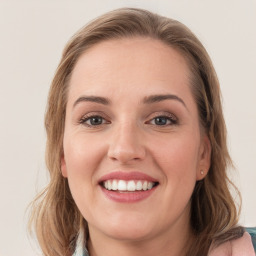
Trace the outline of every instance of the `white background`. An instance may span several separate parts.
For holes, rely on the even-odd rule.
[[[161,0],[92,0],[38,0],[24,1],[0,0],[0,208],[0,256],[28,256],[37,255],[35,242],[28,238],[26,227],[27,217],[26,208],[37,192],[41,190],[47,182],[47,176],[44,161],[45,133],[43,123],[47,94],[50,83],[60,58],[62,50],[67,40],[81,27],[90,20],[107,11],[124,6],[145,8],[163,15],[180,20],[193,30],[201,40],[211,56],[220,80],[223,94],[224,109],[229,135],[229,146],[231,154],[236,166],[236,171],[232,171],[231,177],[235,180],[242,193],[243,201],[242,215],[240,220],[241,224],[248,226],[256,225],[256,64],[256,0],[250,0]]]

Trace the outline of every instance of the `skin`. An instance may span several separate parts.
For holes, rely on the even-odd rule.
[[[196,181],[204,178],[209,168],[210,162],[210,146],[209,141],[200,128],[197,106],[191,92],[189,82],[189,69],[185,60],[177,51],[157,40],[148,38],[134,38],[106,41],[94,46],[83,54],[78,60],[71,77],[67,104],[64,137],[64,153],[61,166],[63,176],[67,178],[74,199],[83,216],[88,222],[90,237],[88,245],[91,256],[112,255],[158,255],[179,256],[184,255],[184,248],[192,239],[189,221],[190,211],[190,200]],[[160,183],[154,191],[147,199],[134,203],[126,203],[114,202],[105,196],[98,183],[99,179],[104,175],[117,170],[121,170],[125,172],[136,171],[150,175]],[[158,102],[144,103],[146,96],[172,94],[180,98],[162,100]],[[110,103],[106,105],[98,102],[84,101],[75,102],[82,96],[100,96],[108,99]],[[85,119],[89,116],[103,116],[103,122],[98,125],[92,125],[92,119]],[[161,119],[166,125],[160,125],[156,121],[158,116],[168,116]]]

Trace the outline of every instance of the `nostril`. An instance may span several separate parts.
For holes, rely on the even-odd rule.
[[[143,159],[145,156],[145,150],[144,145],[142,140],[142,136],[138,135],[139,131],[134,127],[134,123],[130,122],[125,122],[125,125],[119,126],[117,127],[115,131],[113,131],[113,136],[110,137],[108,152],[108,157],[113,160],[118,161],[122,163],[125,163],[132,160],[136,160],[137,161]]]
[[[122,163],[126,163],[127,162],[137,160],[135,161],[142,160],[145,156],[145,154],[143,149],[136,148],[120,147],[116,147],[114,150],[113,148],[109,150],[108,155],[109,158],[115,161],[118,161]]]

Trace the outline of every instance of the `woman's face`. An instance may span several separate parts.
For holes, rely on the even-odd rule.
[[[70,189],[77,206],[88,223],[90,235],[106,236],[118,239],[133,240],[148,239],[165,234],[175,234],[177,230],[184,230],[189,229],[190,198],[197,180],[204,178],[208,170],[210,150],[209,141],[200,130],[198,111],[189,86],[189,70],[183,57],[175,50],[154,39],[144,38],[135,38],[105,41],[86,51],[79,59],[71,76],[66,113],[64,137],[64,153],[61,165],[63,176],[68,178]]]

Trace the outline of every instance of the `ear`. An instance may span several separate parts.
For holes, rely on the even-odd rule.
[[[207,135],[204,135],[201,143],[199,155],[199,163],[197,173],[197,180],[201,180],[205,178],[209,170],[211,163],[211,144],[209,139]]]
[[[61,158],[61,170],[63,177],[67,178],[68,177],[67,172],[66,163],[64,153],[63,156]]]

